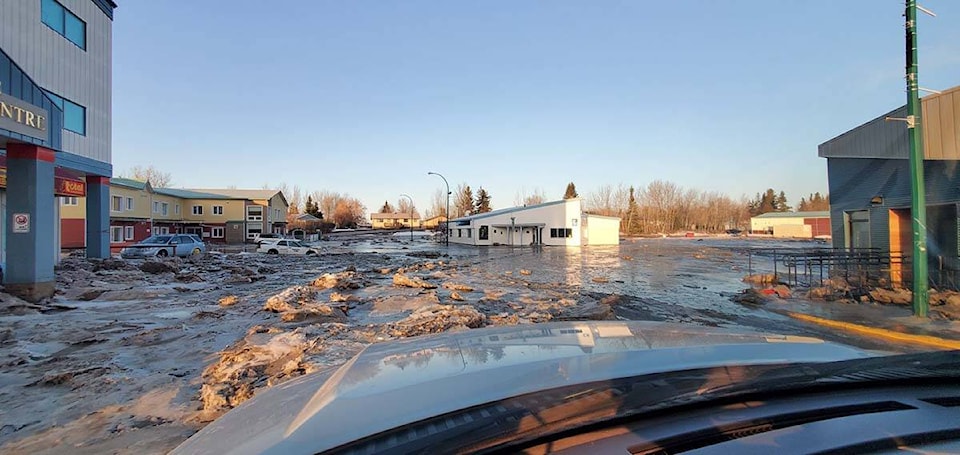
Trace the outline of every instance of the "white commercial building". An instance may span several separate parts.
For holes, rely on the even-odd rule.
[[[470,245],[486,245],[490,246],[505,245],[521,246],[538,245],[564,246],[599,245],[615,245],[619,243],[619,218],[588,214],[583,213],[580,198],[574,198],[521,207],[502,209],[451,220],[448,233],[451,242]]]

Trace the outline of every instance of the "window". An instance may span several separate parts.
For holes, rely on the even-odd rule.
[[[165,216],[169,214],[168,213],[169,204],[165,202],[161,203],[161,214]]]
[[[85,135],[85,119],[86,107],[73,102],[46,90],[47,94],[52,100],[63,112],[64,117],[63,128],[81,135]]]
[[[127,240],[133,240],[134,238],[134,227],[132,226],[125,226],[124,229],[124,239]]]
[[[212,214],[215,215],[223,215],[223,206],[219,206],[215,205],[212,208]]]
[[[258,235],[263,231],[259,228],[248,227],[247,234],[247,238],[250,239],[254,238]]]
[[[471,228],[467,228],[466,231],[466,236],[467,238],[471,238],[472,233],[472,229]]]
[[[195,215],[203,215],[203,207],[198,205],[194,205],[193,207],[192,205],[192,214]]]
[[[77,206],[78,204],[78,198],[76,197],[61,197],[61,204],[65,206]]]
[[[124,234],[123,227],[121,226],[110,226],[110,239],[111,243],[122,243]]]
[[[174,207],[175,211],[173,212],[176,214],[180,214],[180,204],[176,204]]]
[[[126,210],[129,211],[133,211],[134,209],[134,200],[131,196],[124,199],[126,199]]]
[[[480,226],[479,230],[478,231],[478,240],[488,240],[489,238],[489,227],[487,226]]]
[[[257,206],[248,206],[247,209],[247,221],[263,221],[263,207]]]
[[[82,49],[86,50],[86,24],[78,17],[55,0],[41,0],[41,21],[55,31]]]
[[[111,211],[118,212],[122,211],[122,207],[123,202],[122,197],[118,196],[112,196],[111,199]]]
[[[571,238],[574,231],[570,228],[551,228],[550,233],[550,238]]]
[[[155,201],[153,203],[153,213],[159,213],[159,202]]]
[[[222,227],[214,227],[212,228],[211,229],[211,236],[214,238],[224,238],[224,228]]]

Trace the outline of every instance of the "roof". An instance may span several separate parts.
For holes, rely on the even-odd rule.
[[[755,216],[752,218],[824,218],[830,218],[830,211],[805,211],[803,212],[770,212]]]
[[[205,192],[224,195],[237,199],[248,199],[253,200],[258,199],[269,200],[279,193],[284,202],[288,204],[286,199],[280,190],[276,189],[190,189],[193,191]]]
[[[555,205],[563,204],[573,200],[578,200],[578,198],[574,198],[572,199],[564,199],[526,206],[521,206],[495,210],[488,212],[453,219],[452,221],[466,221],[507,214],[525,210],[545,207]]]
[[[621,218],[620,217],[604,215],[597,214],[585,212],[583,215],[586,217],[604,218],[608,219],[621,220]]]
[[[371,213],[371,219],[403,219],[418,218],[420,217],[410,213]]]
[[[154,193],[186,199],[235,199],[232,197],[221,194],[209,193],[183,189],[167,188],[158,188],[151,185],[149,188]],[[147,182],[131,179],[119,177],[114,177],[110,179],[110,184],[141,190],[146,190],[148,186]]]
[[[301,213],[303,214],[298,214],[288,217],[289,221],[290,220],[301,222],[321,222],[321,219],[308,213]]]

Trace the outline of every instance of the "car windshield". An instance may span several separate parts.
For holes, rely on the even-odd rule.
[[[259,452],[296,453],[292,427],[314,413],[343,426],[407,425],[404,415],[431,420],[484,404],[473,399],[514,392],[562,402],[569,397],[543,389],[583,385],[542,380],[609,381],[621,366],[606,350],[618,342],[635,366],[659,365],[679,371],[755,364],[757,343],[769,350],[764,361],[805,367],[842,360],[823,352],[880,357],[960,350],[960,0],[669,0],[436,0],[392,1],[0,0],[0,381],[0,453],[56,452],[55,447],[93,453],[169,453],[190,437],[211,437],[220,444],[206,453]],[[442,396],[435,386],[482,364],[498,373],[468,383],[459,396]],[[222,430],[216,422],[236,411],[256,428]],[[551,415],[529,416],[504,407],[523,426],[547,425]],[[711,331],[758,335],[717,347]],[[292,398],[297,380],[331,378]],[[434,337],[465,333],[455,346],[434,346]],[[599,324],[595,322],[652,323],[664,330]],[[379,362],[360,362],[357,356],[375,349],[385,354]],[[430,377],[421,370],[439,364],[448,375]],[[396,392],[356,404],[372,390]],[[520,329],[519,341],[498,330]],[[263,443],[274,436],[292,446]]]

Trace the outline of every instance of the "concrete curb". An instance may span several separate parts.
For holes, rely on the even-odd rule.
[[[857,324],[832,320],[800,313],[790,312],[785,313],[792,318],[807,322],[878,338],[933,347],[941,349],[956,350],[960,349],[960,341],[941,338],[936,336],[910,334],[879,328],[870,327]]]

